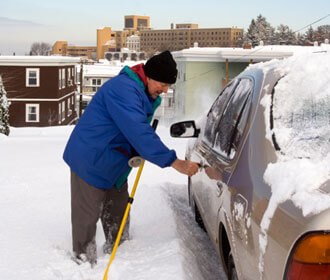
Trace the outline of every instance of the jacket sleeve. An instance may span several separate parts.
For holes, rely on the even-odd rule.
[[[174,150],[170,150],[166,147],[148,122],[146,112],[146,107],[151,105],[144,102],[148,102],[144,92],[133,85],[134,81],[131,83],[122,82],[119,86],[118,84],[108,89],[104,96],[105,100],[106,108],[114,122],[125,137],[138,153],[141,156],[145,159],[161,167],[166,167],[171,165],[177,157]]]

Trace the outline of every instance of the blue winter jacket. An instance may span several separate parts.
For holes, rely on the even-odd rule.
[[[162,142],[151,126],[148,122],[148,116],[153,115],[152,106],[155,100],[148,94],[143,89],[139,83],[128,75],[124,69],[118,75],[108,81],[98,90],[78,122],[73,131],[66,146],[63,157],[64,160],[77,175],[89,184],[96,187],[104,189],[112,188],[119,177],[129,170],[128,162],[129,157],[132,153],[132,147],[145,159],[161,167],[167,167],[171,165],[177,157],[174,150],[169,150]]]

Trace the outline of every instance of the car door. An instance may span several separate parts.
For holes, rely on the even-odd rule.
[[[214,138],[210,153],[204,157],[203,180],[204,196],[204,220],[214,241],[218,236],[218,213],[223,201],[223,192],[228,184],[237,162],[238,155],[242,146],[243,135],[246,127],[250,109],[250,104],[253,85],[253,78],[238,78],[226,103],[219,105],[221,107],[220,114],[217,124],[214,128],[213,132]],[[237,196],[237,198],[244,211],[247,207],[245,198]]]
[[[232,94],[238,83],[238,80],[234,80],[222,91],[212,106],[209,112],[208,112],[206,121],[202,131],[201,141],[199,143],[196,148],[196,152],[193,153],[191,160],[199,162],[202,167],[196,175],[191,178],[193,181],[192,187],[193,187],[194,198],[198,206],[200,213],[204,216],[205,211],[209,198],[209,194],[206,190],[204,181],[209,177],[205,176],[205,171],[204,167],[206,163],[206,159],[209,158],[212,153],[212,148],[214,144],[216,128],[219,124],[220,118]],[[206,227],[208,226],[206,223]]]

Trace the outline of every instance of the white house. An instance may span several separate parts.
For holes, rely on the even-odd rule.
[[[259,46],[251,49],[233,48],[200,48],[197,46],[172,53],[177,63],[178,73],[178,77],[174,87],[175,115],[176,119],[196,118],[207,110],[225,85],[232,79],[245,69],[250,63],[254,63],[266,61],[273,59],[280,59],[291,56],[295,53],[310,51],[322,51],[330,45],[323,45],[319,47],[289,46],[284,46]]]

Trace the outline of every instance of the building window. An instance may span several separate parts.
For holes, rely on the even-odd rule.
[[[62,121],[66,120],[65,119],[65,101],[63,101],[62,104],[62,111],[61,115],[62,117]]]
[[[101,79],[92,79],[92,85],[101,85]]]
[[[61,118],[62,120],[61,114],[62,110],[61,109],[61,103],[59,103],[58,106],[58,111],[59,119],[58,117],[59,121],[59,124],[61,124]]]
[[[26,104],[26,122],[39,122],[39,104]]]
[[[38,68],[27,68],[26,71],[26,87],[39,87],[40,83],[40,69]]]
[[[72,112],[71,105],[71,98],[69,98],[67,104],[67,109],[68,117],[71,116]]]
[[[62,70],[62,88],[65,88],[66,74],[65,75],[66,72],[64,67]]]
[[[70,71],[74,69],[68,68],[68,85],[69,87],[73,85],[73,70],[72,72]]]
[[[62,80],[61,76],[62,78],[62,73],[60,68],[59,70],[59,74],[58,85],[60,90],[62,86],[61,87]]]

